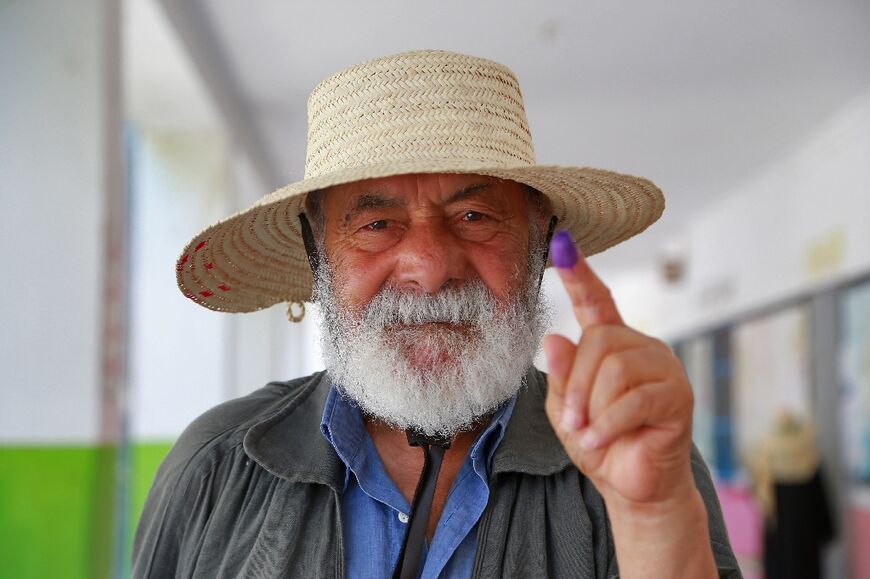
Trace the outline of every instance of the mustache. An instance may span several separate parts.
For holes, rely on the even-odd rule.
[[[363,311],[360,322],[370,327],[383,328],[398,325],[413,325],[429,323],[466,324],[481,324],[492,318],[498,309],[498,302],[482,281],[472,281],[459,286],[450,286],[434,294],[427,294],[387,287],[381,290],[369,303]]]

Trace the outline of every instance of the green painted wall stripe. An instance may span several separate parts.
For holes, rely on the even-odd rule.
[[[113,462],[114,449],[95,447],[8,447],[0,449],[0,574],[3,579],[40,579],[48,577],[77,578],[87,579],[106,577],[109,549],[107,530],[111,521],[111,489],[105,494],[106,467]]]
[[[114,496],[116,450],[112,447],[90,446],[18,446],[0,448],[0,574],[0,579],[42,579],[46,578],[75,579],[101,579],[107,577],[110,561],[112,512]],[[158,464],[172,445],[167,442],[134,444],[131,449],[130,482],[130,539]]]

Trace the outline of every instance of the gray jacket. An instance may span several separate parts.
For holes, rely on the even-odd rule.
[[[346,469],[318,428],[330,382],[324,372],[287,382],[270,384],[245,397],[219,405],[194,421],[182,434],[158,470],[143,511],[133,544],[133,577],[250,578],[345,577],[340,499]],[[544,411],[545,380],[541,372],[529,372],[502,441],[493,458],[490,479],[491,497],[480,521],[473,577],[511,577],[618,578],[614,547],[603,500],[591,483],[573,466],[551,428]],[[692,451],[692,467],[696,482],[706,504],[713,551],[722,577],[741,578],[727,535],[710,476],[696,449]]]

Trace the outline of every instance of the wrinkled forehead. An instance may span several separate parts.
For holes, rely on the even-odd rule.
[[[515,182],[485,176],[469,174],[424,174],[420,175],[403,175],[384,178],[366,180],[333,187],[324,191],[328,207],[356,208],[361,209],[387,207],[401,207],[408,208],[430,205],[439,206],[474,198],[483,198],[492,203],[503,205],[509,205],[522,195],[522,186]]]
[[[350,212],[382,208],[406,208],[426,205],[441,206],[470,199],[481,199],[495,206],[507,207],[513,205],[519,211],[537,213],[543,218],[551,213],[550,203],[546,196],[527,185],[513,181],[484,175],[442,173],[438,174],[423,174],[401,175],[357,181],[332,187],[309,193],[305,203],[306,212],[322,224],[325,211],[334,217],[337,212]]]

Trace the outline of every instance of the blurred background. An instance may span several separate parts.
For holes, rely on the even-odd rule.
[[[282,307],[238,316],[207,311],[184,298],[174,285],[174,261],[193,233],[303,175],[307,94],[320,79],[365,59],[417,48],[443,48],[491,58],[510,66],[520,78],[539,162],[600,167],[649,177],[665,191],[666,213],[649,231],[592,260],[632,326],[672,343],[696,389],[695,441],[713,471],[734,548],[748,577],[764,577],[765,546],[777,541],[775,517],[794,512],[806,519],[826,577],[870,578],[870,3],[855,0],[694,2],[585,1],[297,2],[230,0],[0,0],[0,370],[0,579],[128,577],[131,536],[155,470],[183,427],[208,408],[274,381],[305,375],[321,368],[313,307],[302,324],[289,324]],[[554,329],[576,339],[579,333],[561,289],[548,272],[545,286],[555,308]],[[772,510],[770,498],[784,489],[782,478],[809,498]],[[797,453],[806,472],[784,476],[781,457]],[[781,441],[788,434],[803,433],[803,446]]]

